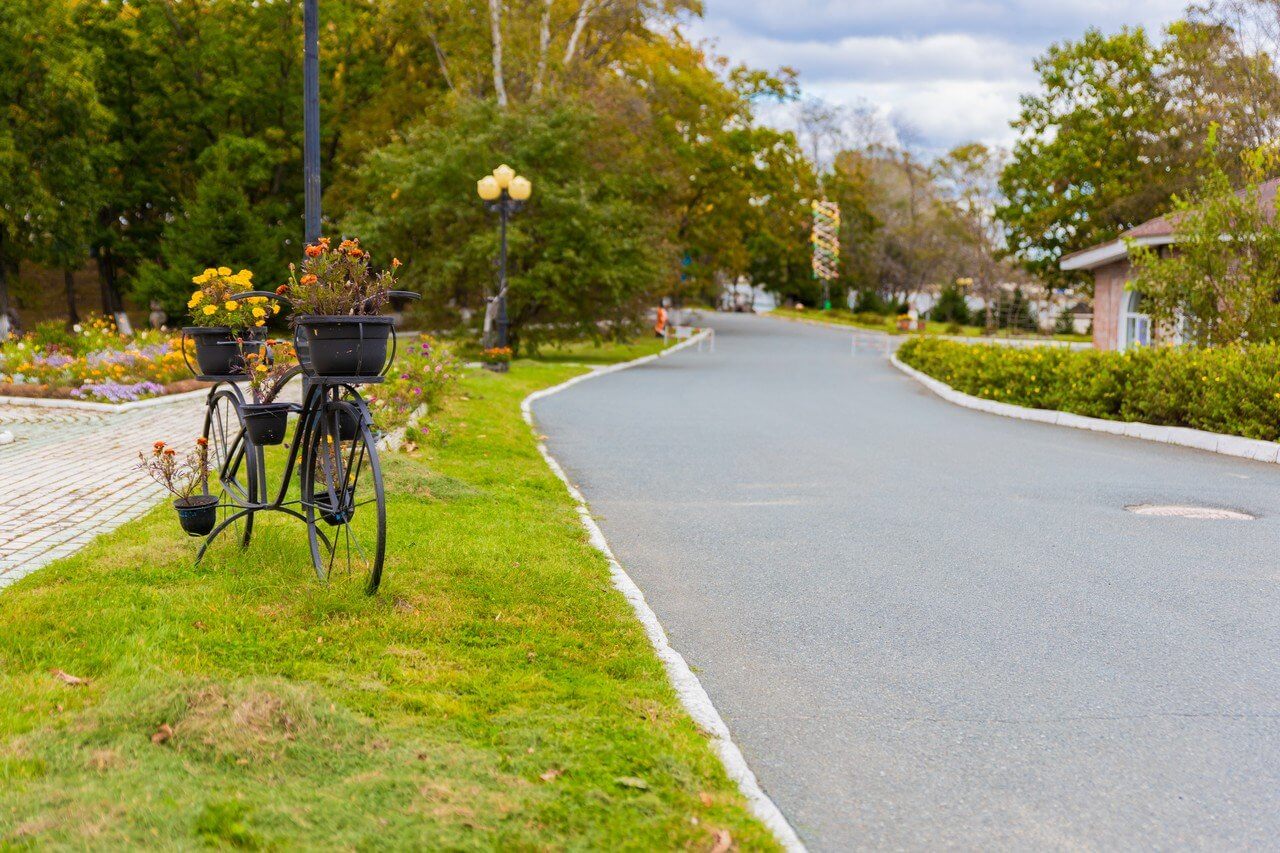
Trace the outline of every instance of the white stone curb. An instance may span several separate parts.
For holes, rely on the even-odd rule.
[[[55,408],[97,412],[118,413],[172,404],[183,400],[206,396],[209,390],[205,388],[191,391],[117,404],[66,399],[6,396],[0,396],[0,405],[13,405],[40,408]]]
[[[707,693],[681,654],[672,647],[660,622],[639,588],[614,556],[601,530],[591,515],[584,497],[570,481],[561,466],[550,454],[544,443],[539,439],[537,446],[550,468],[565,485],[576,504],[579,516],[591,542],[608,560],[613,583],[630,604],[664,666],[681,703],[697,724],[709,734],[712,745],[730,777],[743,793],[753,814],[765,824],[784,848],[790,851],[804,851],[805,847],[783,814],[764,792]],[[529,394],[521,403],[522,415],[531,428],[536,430],[531,408],[531,403],[562,391],[580,382],[647,363],[701,342],[709,334],[704,331],[660,353],[623,363],[595,369],[589,373],[574,377],[556,386]]]
[[[1094,418],[1061,411],[1036,409],[988,400],[965,394],[903,363],[894,354],[889,357],[891,364],[948,401],[964,407],[1002,416],[1136,438],[1197,449],[1240,458],[1273,463],[1280,461],[1280,444],[1272,442],[1179,427],[1160,426],[1137,422],[1126,422]]]
[[[399,450],[410,427],[416,427],[421,420],[428,413],[429,407],[427,403],[422,403],[411,412],[404,426],[398,428],[382,436],[376,443],[376,447],[379,452],[393,452]]]

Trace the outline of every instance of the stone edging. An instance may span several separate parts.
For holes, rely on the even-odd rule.
[[[944,399],[967,408],[1007,417],[1136,438],[1197,449],[1235,457],[1273,463],[1280,461],[1280,444],[1272,442],[1181,427],[1160,426],[1137,422],[1116,421],[1084,416],[1062,411],[1029,408],[975,397],[958,391],[946,384],[903,363],[894,354],[888,358],[891,364]]]
[[[111,413],[120,413],[170,404],[188,399],[207,396],[209,389],[204,388],[191,391],[117,404],[69,399],[7,396],[0,396],[0,406],[5,405],[24,406],[38,408],[52,408]]]
[[[708,733],[711,744],[731,779],[736,783],[746,799],[751,811],[774,835],[782,846],[789,851],[804,851],[805,847],[783,814],[763,790],[706,691],[681,654],[670,645],[666,632],[638,586],[617,560],[598,525],[592,517],[585,498],[570,481],[563,469],[549,452],[544,442],[539,439],[536,446],[550,468],[563,483],[574,501],[582,524],[588,534],[591,544],[605,556],[608,561],[614,586],[628,601],[664,667],[681,704],[697,724]],[[521,403],[522,415],[531,428],[536,430],[531,408],[533,402],[562,391],[580,382],[647,363],[698,343],[708,336],[704,331],[669,349],[628,362],[595,369],[553,387],[531,393]]]
[[[429,411],[428,403],[422,403],[411,412],[405,424],[378,439],[375,446],[379,452],[393,452],[398,450],[402,444],[409,428],[417,426],[421,420]]]

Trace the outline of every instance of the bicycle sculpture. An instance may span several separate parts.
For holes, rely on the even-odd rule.
[[[232,277],[228,268],[207,271],[190,305],[194,316],[217,320],[229,312],[246,312],[241,329],[228,325],[187,327],[182,336],[194,341],[197,366],[188,365],[197,378],[210,384],[202,437],[210,471],[204,494],[216,497],[203,523],[184,528],[205,538],[195,561],[198,565],[213,542],[230,529],[237,533],[243,548],[250,544],[257,514],[276,511],[305,521],[314,571],[324,581],[337,571],[365,576],[367,593],[376,593],[381,580],[386,542],[385,494],[378,453],[376,427],[359,388],[383,380],[397,353],[392,318],[380,313],[390,298],[419,299],[416,293],[391,289],[392,274],[370,272],[368,257],[356,241],[344,241],[335,251],[324,238],[308,248],[302,276],[274,292],[251,290],[230,293],[231,287],[248,283],[252,276],[244,271]],[[297,363],[286,367],[279,360],[287,345],[265,339],[264,324],[282,305],[290,307]],[[275,485],[268,476],[267,446],[286,444],[290,415],[297,416],[283,459],[271,461],[284,469]],[[274,402],[281,389],[301,376],[302,403]],[[252,402],[241,387],[248,384],[252,393]]]

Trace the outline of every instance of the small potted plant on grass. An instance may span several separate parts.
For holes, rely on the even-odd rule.
[[[268,340],[266,350],[247,351],[243,348],[249,343],[240,338],[244,372],[247,376],[253,403],[244,403],[241,408],[249,441],[258,446],[276,445],[283,442],[287,431],[288,417],[291,407],[290,403],[274,401],[280,389],[280,381],[296,364],[296,354],[292,345],[286,341]]]
[[[154,442],[150,455],[139,452],[139,468],[176,497],[173,503],[183,530],[192,536],[205,536],[211,532],[217,522],[218,497],[207,494],[208,477],[210,470],[208,458],[207,439],[201,437],[196,440],[196,447],[181,457],[174,448],[161,441]]]
[[[268,318],[279,311],[278,305],[269,305],[265,297],[257,296],[235,301],[232,296],[253,289],[251,272],[245,269],[233,275],[228,267],[208,268],[192,280],[198,287],[188,302],[193,325],[183,328],[183,335],[194,340],[196,360],[202,376],[232,376],[242,374],[240,360],[243,352],[259,352],[266,337],[265,326]],[[236,344],[238,338],[244,341],[243,345]]]
[[[328,238],[323,237],[306,247],[300,272],[291,264],[288,292],[293,309],[291,319],[301,338],[300,348],[305,345],[304,361],[317,376],[374,377],[383,371],[394,318],[385,313],[395,282],[394,270],[400,266],[399,260],[393,260],[390,269],[374,272],[369,255],[355,239],[342,240],[335,249]]]
[[[491,347],[483,350],[481,356],[484,367],[495,372],[505,372],[509,370],[509,366],[512,359],[513,352],[510,347]]]

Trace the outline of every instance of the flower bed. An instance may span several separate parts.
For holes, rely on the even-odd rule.
[[[969,345],[937,339],[912,338],[897,351],[901,361],[963,392],[978,397],[1034,408],[1065,411],[1098,418],[1192,428],[1271,441],[1280,440],[1280,345],[1270,344],[1216,348],[1138,348],[1123,352],[1079,351],[1050,347],[1013,348],[990,345]]]
[[[407,424],[413,412],[421,406],[434,404],[458,378],[458,362],[449,345],[423,334],[415,341],[401,341],[395,369],[389,374],[385,383],[371,387],[368,402],[372,413],[380,428],[388,430]]]
[[[129,337],[121,335],[110,320],[98,316],[67,330],[59,323],[41,324],[33,332],[0,343],[0,394],[30,397],[56,397],[120,403],[193,388],[183,357],[181,338],[170,332],[146,330]]]

